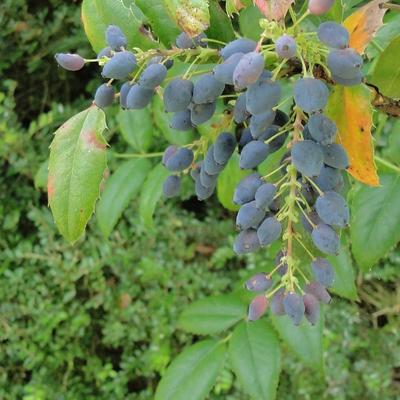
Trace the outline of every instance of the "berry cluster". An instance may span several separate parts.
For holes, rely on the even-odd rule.
[[[184,131],[209,121],[215,113],[217,101],[222,98],[230,121],[229,128],[211,139],[203,137],[191,144],[181,147],[171,145],[164,152],[162,163],[171,173],[164,182],[163,190],[165,197],[170,198],[180,194],[182,176],[190,174],[194,181],[195,192],[199,200],[205,200],[214,193],[219,175],[236,150],[239,154],[239,167],[250,172],[235,188],[233,202],[240,207],[235,221],[239,232],[234,243],[234,251],[238,254],[251,253],[282,238],[283,247],[276,257],[276,266],[272,272],[256,274],[245,285],[248,290],[263,293],[255,297],[249,308],[249,320],[259,319],[269,305],[275,315],[288,315],[295,325],[299,325],[304,315],[312,325],[318,320],[319,303],[329,303],[330,296],[327,290],[334,282],[333,266],[321,254],[336,255],[340,249],[338,230],[349,224],[349,211],[345,200],[339,192],[343,189],[342,171],[350,165],[345,149],[337,141],[337,126],[323,113],[329,98],[329,88],[324,81],[313,77],[314,65],[319,64],[327,71],[334,82],[344,85],[360,84],[362,77],[362,59],[349,45],[349,34],[345,28],[333,22],[325,22],[320,25],[316,33],[304,33],[297,27],[286,29],[275,23],[267,23],[259,42],[240,37],[219,49],[207,47],[208,40],[205,33],[191,39],[185,32],[179,35],[173,48],[134,53],[126,50],[128,40],[117,26],[109,26],[106,33],[107,47],[100,52],[96,60],[103,67],[102,76],[110,80],[97,89],[94,101],[96,105],[103,108],[111,104],[118,95],[122,109],[138,109],[146,107],[155,93],[162,96],[166,113],[171,113],[171,128]],[[293,96],[282,100],[282,89],[278,79],[285,74],[281,68],[294,57],[302,63],[302,76],[293,83]],[[277,169],[264,177],[258,171],[259,165],[282,147],[288,148]],[[77,71],[88,61],[75,54],[57,54],[56,58],[59,64],[69,70]],[[159,87],[167,77],[168,71],[179,57],[194,60],[183,75],[169,77],[163,88]],[[325,13],[333,5],[333,0],[310,0],[308,13],[319,15]],[[192,71],[194,64],[210,58],[216,65],[212,70],[198,74]],[[273,52],[281,62],[272,70],[266,69],[266,57]],[[310,258],[310,269],[303,265],[296,256],[296,245]],[[113,85],[114,80],[126,80],[116,95]],[[290,114],[280,109],[291,100]]]

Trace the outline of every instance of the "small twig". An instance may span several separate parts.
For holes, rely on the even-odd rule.
[[[145,158],[162,157],[164,153],[163,152],[160,152],[156,153],[127,153],[123,154],[119,153],[111,153],[117,158]]]
[[[312,179],[306,176],[306,178],[312,185],[317,191],[320,196],[324,194],[324,193]]]
[[[282,169],[286,167],[287,166],[286,163],[284,163],[274,170],[261,178],[263,178],[263,180],[265,180],[269,177],[280,171]]]
[[[306,213],[301,206],[298,200],[296,200],[296,203],[300,209],[304,216],[307,220],[313,229],[317,226],[314,224]]]

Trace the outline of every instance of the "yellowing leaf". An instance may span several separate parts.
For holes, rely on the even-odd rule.
[[[377,31],[383,24],[383,17],[387,9],[379,7],[380,5],[387,2],[386,0],[373,0],[357,10],[346,19],[343,24],[348,30],[350,34],[350,46],[362,54],[369,42],[370,42]]]
[[[170,14],[180,28],[190,36],[193,37],[198,35],[206,30],[210,24],[210,17],[208,0],[164,0]]]
[[[283,19],[286,15],[290,7],[294,0],[254,0],[254,2],[260,10],[265,16],[269,20],[274,20],[278,21]]]
[[[374,156],[371,132],[372,120],[371,91],[364,85],[352,86],[354,87],[335,86],[334,90],[330,97],[326,111],[327,115],[336,122],[338,129],[338,142],[342,144],[348,153],[350,164],[348,171],[354,178],[365,184],[372,186],[379,186],[379,179],[374,162]]]

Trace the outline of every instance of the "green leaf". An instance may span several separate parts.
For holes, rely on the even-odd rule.
[[[178,328],[194,334],[214,334],[227,329],[241,320],[246,316],[246,305],[237,297],[233,295],[224,295],[220,296],[209,297],[195,302],[188,306],[182,313],[178,321]]]
[[[240,11],[239,18],[239,25],[241,33],[244,37],[258,41],[263,30],[259,25],[259,20],[264,17],[260,10],[255,6],[250,6]]]
[[[225,357],[226,349],[225,344],[214,340],[204,340],[184,350],[171,364],[162,378],[157,389],[155,396],[155,400],[204,400],[215,383],[219,372],[223,365]]]
[[[103,48],[107,46],[105,39],[105,33],[108,25],[113,24],[120,27],[128,39],[128,48],[139,47],[142,49],[148,49],[152,47],[156,44],[149,36],[145,34],[143,29],[141,29],[144,22],[144,17],[141,11],[138,9],[133,0],[126,1],[126,6],[123,1],[109,0],[83,0],[82,7],[82,20],[86,34],[95,52],[99,52]]]
[[[371,82],[378,87],[381,93],[391,98],[396,99],[400,98],[400,61],[399,57],[400,51],[400,36],[396,36],[386,48],[379,57],[372,75]]]
[[[180,32],[176,26],[174,21],[170,17],[166,6],[164,0],[135,0],[137,5],[147,17],[152,28],[152,29],[163,44],[167,46],[174,43],[176,38]]]
[[[392,122],[390,130],[388,133],[387,145],[383,149],[383,153],[384,157],[395,163],[400,160],[400,119],[390,121]],[[388,124],[385,127],[386,130],[386,127]]]
[[[355,283],[355,274],[349,247],[348,240],[344,234],[342,238],[340,252],[338,256],[329,256],[328,258],[333,267],[335,274],[335,278],[334,283],[332,288],[333,292],[345,298],[352,300],[358,300],[357,289]]]
[[[226,209],[233,211],[237,211],[240,207],[236,205],[232,201],[235,188],[242,179],[249,174],[248,171],[245,171],[239,168],[239,155],[235,152],[232,156],[227,165],[220,175],[217,182],[217,195],[220,202]]]
[[[233,370],[239,379],[244,389],[255,399],[266,399],[271,400],[275,399],[279,379],[280,369],[280,351],[279,342],[275,332],[265,320],[262,319],[254,322],[243,322],[236,327],[230,340],[229,347],[230,358]]]
[[[128,205],[131,199],[138,193],[146,177],[148,172],[151,168],[151,163],[146,159],[133,159],[122,163],[106,182],[105,187],[98,204],[96,214],[98,223],[101,231],[105,237],[108,237],[114,228],[122,213]]]
[[[134,149],[140,152],[145,152],[150,148],[153,143],[153,136],[155,128],[152,121],[152,117],[149,108],[145,108],[140,110],[120,110],[117,116],[117,120],[123,137]]]
[[[170,126],[170,116],[173,114],[168,114],[164,111],[164,107],[163,102],[159,96],[153,96],[153,116],[155,124],[169,142],[181,146],[192,142],[194,138],[194,132],[195,131],[191,130],[184,132],[173,129]]]
[[[172,18],[181,29],[183,31],[192,37],[196,36],[205,31],[210,25],[210,17],[208,4],[208,0],[163,0]]]
[[[323,371],[323,346],[322,335],[324,322],[323,313],[323,309],[321,306],[321,312],[319,320],[315,326],[310,325],[306,319],[304,318],[300,326],[294,326],[293,323],[288,316],[277,316],[271,315],[271,319],[273,324],[280,336],[290,349],[305,365],[318,371]]]
[[[42,189],[46,188],[48,177],[48,170],[49,160],[45,160],[45,161],[41,163],[39,168],[36,173],[34,179],[34,185],[36,189]]]
[[[106,143],[102,135],[106,127],[105,114],[101,109],[94,106],[74,116],[61,126],[56,132],[50,147],[48,186],[48,192],[49,202],[55,222],[61,234],[70,242],[76,241],[82,234],[88,221],[94,210],[95,204],[99,196],[99,189],[106,166]]]
[[[232,24],[230,19],[224,11],[216,0],[210,0],[210,26],[206,33],[208,38],[217,40],[222,41],[227,43],[233,40],[235,36]]]
[[[393,173],[385,173],[380,176],[381,180],[381,187],[371,187],[358,185],[352,197],[351,206],[351,222],[350,229],[351,235],[352,251],[358,265],[365,271],[369,269],[373,266],[383,257],[400,241],[400,175]]]
[[[399,32],[400,20],[400,13],[386,13],[384,19],[384,25],[380,28],[376,34],[373,39],[373,43],[369,44],[366,50],[366,54],[369,60],[377,61],[379,56],[381,52],[376,46],[376,44],[381,48],[385,49],[393,39],[397,36]]]
[[[342,23],[343,19],[343,5],[341,0],[336,0],[333,5],[328,12],[324,16],[326,21],[334,21],[340,24]]]
[[[159,201],[162,195],[162,190],[164,181],[170,173],[162,164],[158,164],[149,174],[142,188],[139,205],[139,214],[147,228],[153,228],[153,216],[157,202]]]

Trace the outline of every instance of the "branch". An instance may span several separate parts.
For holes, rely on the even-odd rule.
[[[395,100],[385,96],[379,92],[379,88],[372,84],[366,82],[366,85],[371,88],[374,92],[375,97],[372,101],[373,106],[382,112],[394,117],[400,118],[400,100]]]

